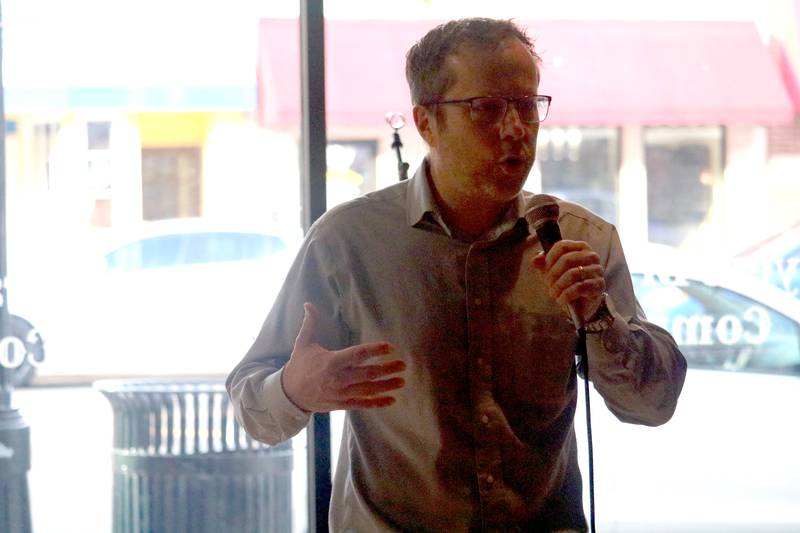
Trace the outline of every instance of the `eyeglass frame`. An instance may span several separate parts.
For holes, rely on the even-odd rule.
[[[491,124],[493,125],[502,121],[508,112],[509,105],[513,103],[516,110],[519,116],[519,109],[516,102],[526,99],[531,98],[537,102],[544,100],[548,103],[544,118],[536,121],[524,121],[520,115],[520,120],[526,124],[535,124],[543,122],[547,118],[552,100],[552,97],[548,95],[526,95],[518,97],[486,96],[480,96],[463,99],[430,102],[419,105],[428,106],[450,104],[469,104],[470,117],[474,122],[479,123],[473,116],[474,111],[473,102],[477,100],[483,100],[487,99],[500,100],[504,102],[506,107],[504,111],[497,121]],[[538,108],[538,102],[535,106]]]

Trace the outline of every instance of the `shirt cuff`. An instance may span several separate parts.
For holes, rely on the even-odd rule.
[[[627,363],[630,355],[637,350],[632,344],[632,327],[617,311],[610,296],[606,295],[606,303],[609,314],[613,317],[613,321],[604,329],[592,335],[587,335],[587,346],[589,351],[591,364],[604,373],[615,374],[628,372]]]
[[[245,399],[244,407],[249,410],[270,412],[280,425],[287,423],[291,425],[299,422],[306,423],[310,417],[310,413],[300,408],[289,399],[284,390],[282,384],[282,379],[283,367],[279,370],[271,374],[265,378],[260,389],[260,394]]]

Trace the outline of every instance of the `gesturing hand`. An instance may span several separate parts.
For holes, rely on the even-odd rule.
[[[308,412],[325,412],[341,409],[355,409],[385,407],[395,403],[395,398],[384,393],[404,387],[405,379],[398,377],[386,377],[405,370],[406,366],[402,360],[394,360],[371,364],[364,363],[372,357],[390,354],[394,348],[388,343],[382,342],[362,344],[334,351],[327,350],[317,343],[318,310],[313,305],[307,302],[304,306],[305,315],[290,358],[283,371],[283,385],[285,393],[294,404]]]
[[[546,255],[540,254],[534,258],[534,266],[544,274],[544,279],[552,297],[563,306],[571,303],[582,320],[587,321],[595,314],[601,303],[603,293],[606,287],[603,268],[598,255],[587,243],[580,241],[561,240],[555,243]]]

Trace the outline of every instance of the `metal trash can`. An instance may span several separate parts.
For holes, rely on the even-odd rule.
[[[223,382],[204,379],[106,380],[95,382],[94,386],[109,400],[113,411],[113,533],[190,533],[288,532],[292,530],[291,495],[292,450],[290,441],[271,447],[250,438],[236,421]]]

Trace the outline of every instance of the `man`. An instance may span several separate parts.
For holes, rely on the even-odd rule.
[[[685,361],[668,333],[646,321],[637,302],[614,226],[575,204],[559,201],[563,238],[545,255],[525,218],[534,196],[521,190],[533,163],[539,122],[546,116],[550,98],[538,94],[539,72],[531,41],[511,22],[484,19],[453,20],[431,31],[408,52],[406,69],[414,104],[414,121],[430,152],[414,178],[333,208],[313,226],[254,345],[226,380],[239,420],[252,436],[272,444],[289,438],[305,427],[311,413],[347,409],[329,521],[333,531],[586,531],[573,421],[578,386],[574,364],[575,328],[565,310],[569,303],[587,325],[591,378],[613,412],[624,421],[656,426],[671,418],[685,375]]]

